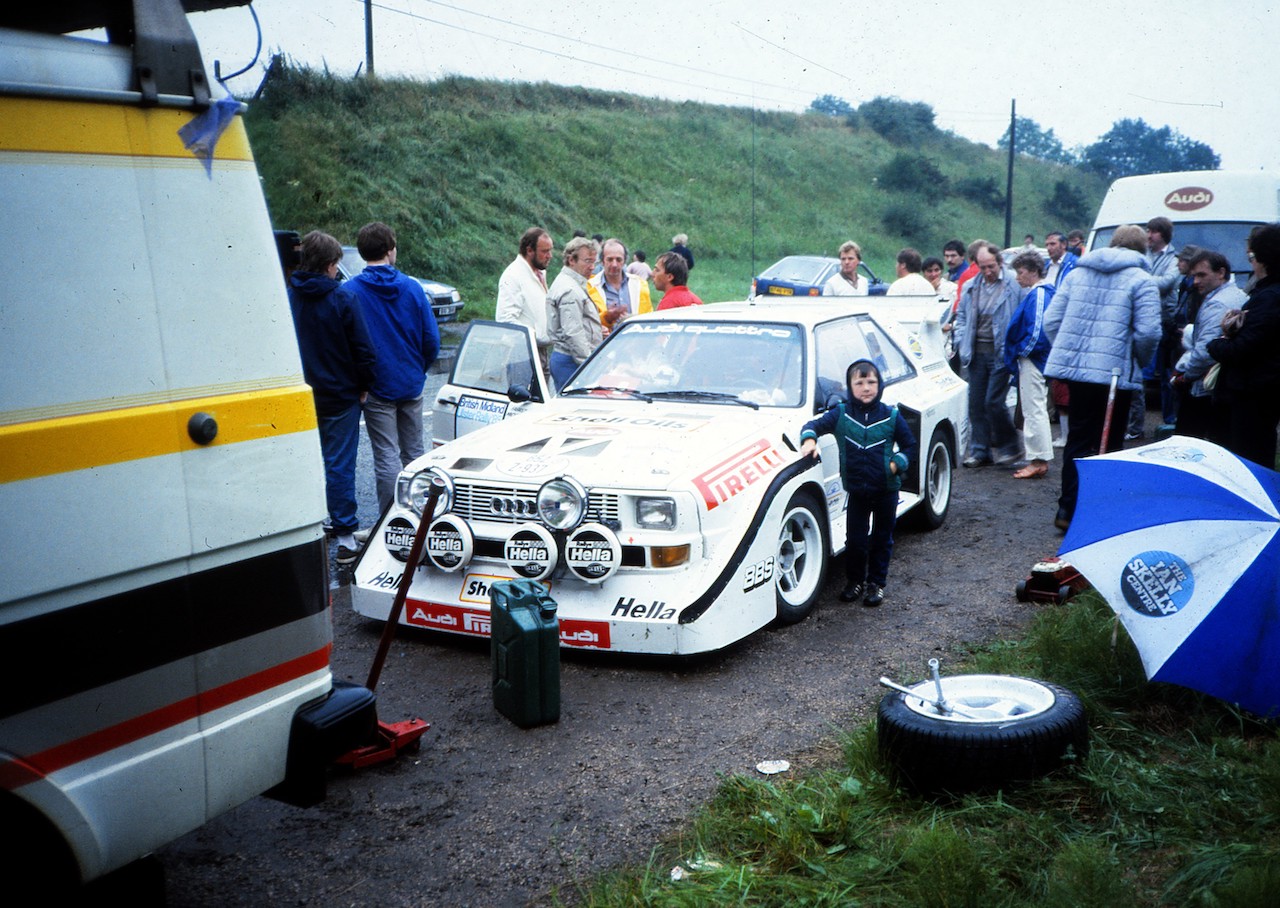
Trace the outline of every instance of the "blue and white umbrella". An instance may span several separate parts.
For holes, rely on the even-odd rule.
[[[1084,574],[1118,614],[1139,651],[1149,679],[1193,688],[1240,705],[1262,717],[1280,714],[1280,477],[1209,442],[1175,435],[1156,444],[1079,460],[1080,491],[1078,505],[1059,553]]]

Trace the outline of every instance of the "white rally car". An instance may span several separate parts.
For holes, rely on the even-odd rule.
[[[490,322],[474,323],[460,348],[451,381],[440,393],[434,418],[437,440],[458,436],[410,464],[399,477],[396,501],[376,526],[354,570],[353,605],[358,614],[386,621],[433,476],[444,485],[401,619],[405,625],[487,637],[491,586],[501,580],[531,579],[544,582],[558,607],[562,646],[656,654],[692,654],[719,649],[774,621],[795,622],[807,616],[819,594],[827,564],[845,545],[845,506],[832,437],[820,437],[820,462],[798,456],[800,427],[842,395],[847,364],[863,356],[877,362],[885,380],[884,401],[898,406],[919,441],[918,456],[905,477],[898,512],[915,511],[924,527],[938,527],[947,515],[966,389],[942,358],[943,339],[935,318],[905,326],[878,302],[853,310],[848,301],[806,302],[761,300],[684,308],[626,319],[554,399],[547,395],[527,328]]]

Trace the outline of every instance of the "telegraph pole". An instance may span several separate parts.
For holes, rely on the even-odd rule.
[[[1012,244],[1011,232],[1013,203],[1013,178],[1016,137],[1016,99],[1011,99],[1011,118],[1009,130],[1009,142],[1006,193],[1004,248],[1009,248]]]
[[[365,10],[365,33],[366,55],[366,71],[369,76],[374,76],[373,22],[372,15],[373,17],[372,0],[365,0],[364,4]]]

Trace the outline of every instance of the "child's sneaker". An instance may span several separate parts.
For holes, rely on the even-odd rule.
[[[839,596],[839,599],[843,602],[851,602],[855,601],[862,596],[864,587],[862,582],[857,582],[849,581]]]
[[[863,600],[863,605],[867,607],[878,607],[883,601],[883,595],[884,591],[882,587],[874,583],[868,583],[866,586],[865,596]]]

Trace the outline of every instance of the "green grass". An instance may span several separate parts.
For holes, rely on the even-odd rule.
[[[840,243],[851,238],[862,244],[867,262],[882,278],[892,279],[894,257],[908,243],[936,256],[947,239],[1003,238],[1003,216],[936,187],[886,191],[877,186],[882,168],[902,150],[866,127],[849,128],[841,118],[666,101],[578,88],[451,78],[431,83],[373,79],[344,80],[322,72],[277,69],[245,118],[275,226],[305,231],[319,228],[351,243],[360,225],[378,218],[397,229],[402,270],[458,285],[469,317],[492,316],[498,276],[515,254],[518,237],[531,224],[546,226],[561,247],[576,228],[617,236],[654,257],[669,248],[674,233],[687,232],[697,261],[689,285],[706,301],[745,297],[753,275],[786,254],[835,254]],[[1016,172],[1014,236],[1089,225],[1059,225],[1043,208],[1057,180],[1068,180],[1097,204],[1105,188],[1099,181],[1070,169],[1022,158]],[[909,151],[929,160],[953,187],[973,178],[994,178],[1003,188],[1005,164],[1002,154],[943,132]],[[884,226],[890,211],[912,228],[908,235]]]
[[[1121,629],[1113,648],[1114,614],[1092,593],[1068,605],[1043,611],[1025,638],[972,652],[967,670],[1030,675],[1070,686],[1087,704],[1092,750],[1077,768],[1004,792],[936,800],[915,797],[895,787],[877,752],[874,724],[861,725],[844,735],[841,758],[808,775],[776,780],[737,776],[724,779],[716,795],[682,832],[654,851],[643,866],[624,868],[578,884],[559,896],[587,906],[838,905],[1000,908],[1004,906],[1273,906],[1280,886],[1280,744],[1275,731],[1218,702],[1184,689],[1146,683],[1136,652]]]

